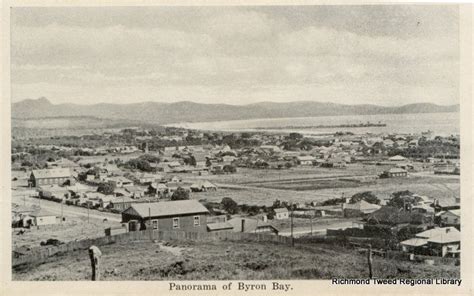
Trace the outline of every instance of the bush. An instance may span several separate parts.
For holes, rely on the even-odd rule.
[[[189,192],[184,189],[185,188],[179,187],[178,187],[176,191],[172,194],[171,199],[172,200],[188,200],[189,198]]]

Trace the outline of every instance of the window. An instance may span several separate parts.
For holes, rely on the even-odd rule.
[[[199,226],[200,224],[200,217],[198,216],[194,216],[194,226]]]
[[[158,220],[152,220],[152,229],[157,230],[158,228]]]
[[[179,224],[179,218],[173,218],[173,229],[178,229],[180,227]]]

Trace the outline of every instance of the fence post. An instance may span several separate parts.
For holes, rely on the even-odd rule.
[[[89,255],[91,262],[92,273],[92,277],[91,280],[94,281],[99,281],[100,279],[100,268],[99,270],[100,264],[100,257],[102,254],[98,247],[92,245],[89,249]]]
[[[368,247],[368,258],[367,256],[368,261],[369,277],[371,279],[373,278],[372,265],[372,251],[371,244],[369,244]]]

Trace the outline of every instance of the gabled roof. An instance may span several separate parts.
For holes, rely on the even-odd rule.
[[[288,209],[286,208],[278,208],[274,209],[274,212],[277,213],[281,213],[288,212]]]
[[[30,216],[37,217],[54,216],[56,217],[57,215],[43,209],[40,209],[40,210],[30,214]]]
[[[402,156],[398,155],[395,156],[391,157],[390,156],[389,160],[394,161],[401,161],[406,160],[406,158]]]
[[[381,208],[381,206],[374,204],[369,203],[364,200],[362,200],[358,202],[353,204],[345,204],[345,209],[349,209],[362,211],[373,210],[377,210]]]
[[[198,180],[198,181],[190,186],[192,188],[203,188],[201,187],[208,188],[217,188],[217,186],[210,182],[206,180]]]
[[[368,220],[372,220],[381,224],[386,224],[395,225],[400,224],[411,223],[420,224],[424,222],[424,215],[418,213],[414,213],[406,211],[393,207],[387,206],[383,206],[378,210],[374,212],[369,216]]]
[[[71,173],[69,169],[70,168],[58,168],[56,169],[51,169],[33,170],[32,173],[33,174],[35,178],[39,179],[46,178],[67,178],[71,177]]]
[[[429,239],[428,238],[428,242],[441,244],[450,243],[460,242],[460,237],[461,235],[459,231],[455,232],[456,231],[450,231],[447,233],[443,233]]]
[[[400,244],[403,245],[416,247],[426,245],[428,241],[427,239],[419,238],[412,238],[401,242]]]
[[[455,233],[459,233],[459,229],[458,231],[455,227],[444,227],[440,228],[435,228],[421,232],[417,234],[416,233],[416,237],[429,239],[437,237],[444,234]]]
[[[155,217],[176,216],[180,215],[199,214],[205,214],[210,213],[202,204],[195,200],[182,200],[180,201],[172,201],[162,202],[146,203],[132,204],[131,207],[123,212],[129,214],[139,216],[143,218],[150,216]]]
[[[315,160],[315,157],[311,156],[297,156],[297,159],[300,161],[311,161]]]

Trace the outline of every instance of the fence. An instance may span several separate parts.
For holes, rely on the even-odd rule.
[[[286,244],[291,244],[291,237],[280,236],[271,234],[253,233],[217,232],[208,233],[173,231],[161,231],[145,230],[125,233],[93,239],[89,239],[69,242],[58,246],[40,247],[32,249],[27,253],[23,254],[13,251],[12,266],[15,267],[24,264],[29,264],[33,263],[37,264],[45,262],[50,257],[57,254],[63,254],[75,251],[88,249],[91,245],[102,246],[117,243],[124,243],[134,241],[175,240],[189,240],[200,241],[219,240],[242,241],[270,242]]]

